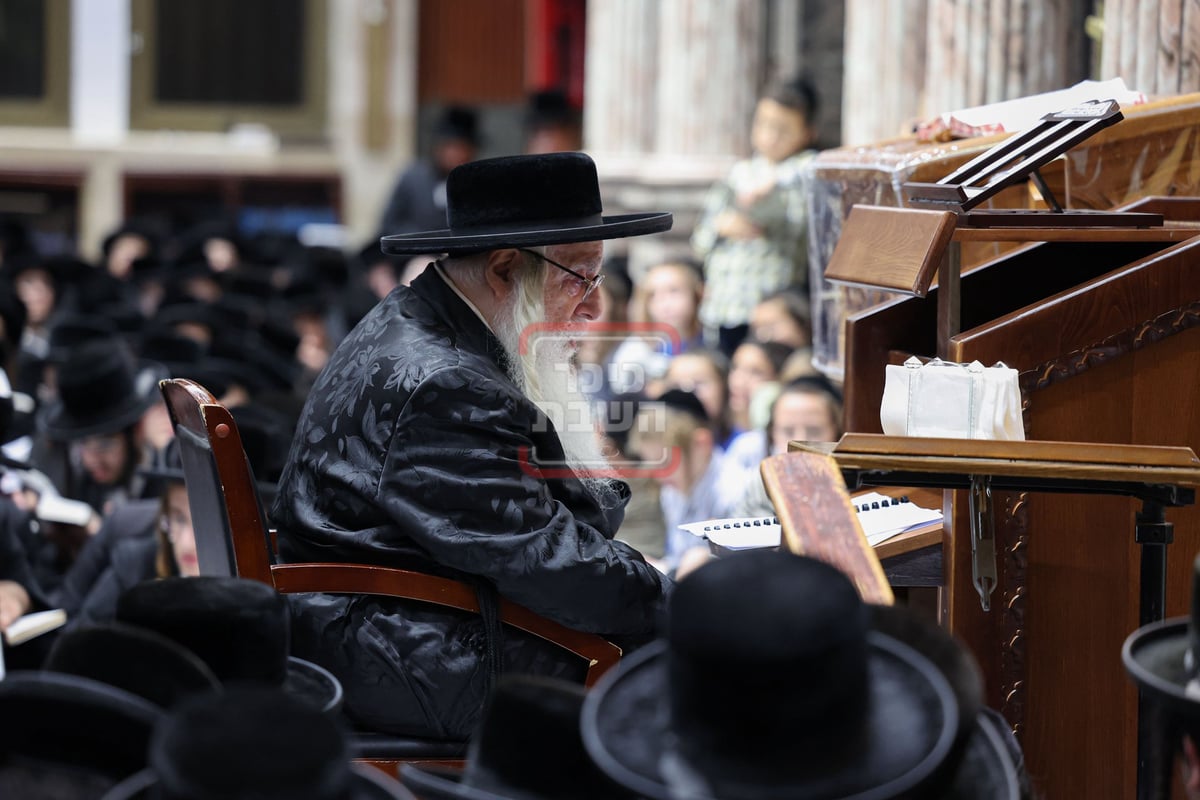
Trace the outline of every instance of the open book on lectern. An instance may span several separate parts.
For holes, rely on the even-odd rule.
[[[858,519],[869,544],[874,546],[902,533],[943,520],[941,510],[923,508],[905,498],[893,498],[874,491],[852,497]],[[776,516],[714,519],[684,524],[679,527],[696,536],[707,539],[718,547],[731,550],[778,547],[781,541],[782,530]]]

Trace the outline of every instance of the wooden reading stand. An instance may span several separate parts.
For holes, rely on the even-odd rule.
[[[1082,443],[1200,447],[1200,197],[1143,198],[1104,216],[1066,210],[987,213],[976,208],[980,193],[906,185],[911,209],[854,207],[825,274],[829,280],[896,291],[900,297],[849,317],[845,324],[845,428],[854,433],[878,433],[885,367],[913,355],[992,364],[1000,360],[1019,371],[1026,437]],[[997,580],[991,611],[983,611],[974,583],[967,491],[946,491],[943,611],[947,626],[973,650],[984,672],[990,704],[1002,711],[1019,735],[1037,793],[1048,798],[1146,795],[1154,776],[1138,770],[1137,695],[1120,662],[1120,645],[1145,617],[1141,571],[1146,549],[1129,538],[1135,494],[1090,496],[1009,489],[993,475]],[[1200,550],[1200,509],[1194,506],[1175,510],[1178,555],[1166,565],[1165,615],[1187,613],[1193,555]],[[1024,246],[960,274],[958,243],[984,239],[1024,242]],[[1012,181],[1005,165],[989,167],[993,178]],[[1159,521],[1144,520],[1146,536],[1160,535]],[[1021,443],[999,443],[1002,452]]]

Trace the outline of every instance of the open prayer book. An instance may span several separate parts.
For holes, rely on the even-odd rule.
[[[15,646],[35,637],[60,627],[66,623],[67,617],[65,610],[61,609],[48,610],[28,613],[13,621],[3,633],[5,643],[11,646]]]
[[[63,626],[67,620],[67,615],[64,609],[53,609],[28,613],[15,620],[6,628],[1,637],[5,646],[15,646]],[[3,654],[3,648],[0,648],[0,681],[5,677],[5,668]]]
[[[859,520],[869,544],[875,546],[895,536],[942,520],[942,510],[923,508],[905,498],[894,498],[875,492],[854,495],[853,501]],[[776,517],[750,517],[714,519],[681,525],[680,527],[696,536],[707,539],[716,546],[731,550],[778,547],[781,541],[782,529]]]

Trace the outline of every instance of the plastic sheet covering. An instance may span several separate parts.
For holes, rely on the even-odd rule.
[[[844,319],[897,296],[892,293],[834,286],[822,278],[841,231],[841,224],[855,203],[897,207],[903,205],[902,185],[907,181],[935,182],[1005,137],[993,136],[938,143],[919,143],[915,137],[825,151],[816,156],[810,188],[809,263],[812,300],[814,366],[834,381],[843,381]],[[1124,121],[1102,131],[1041,171],[1053,193],[1066,208],[1107,209],[1151,195],[1200,195],[1200,93],[1162,99],[1125,110]],[[981,208],[1046,208],[1033,186],[1016,186],[1002,192]],[[989,260],[1016,246],[981,243],[963,246],[962,263],[965,268]]]

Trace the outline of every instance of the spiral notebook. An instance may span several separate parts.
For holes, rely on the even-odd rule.
[[[904,532],[942,521],[942,510],[923,508],[905,498],[894,498],[875,492],[869,492],[852,498],[861,525],[870,545],[874,546]],[[778,547],[781,541],[782,531],[777,517],[750,517],[714,519],[685,524],[679,527],[696,536],[707,539],[716,546],[731,550]]]

